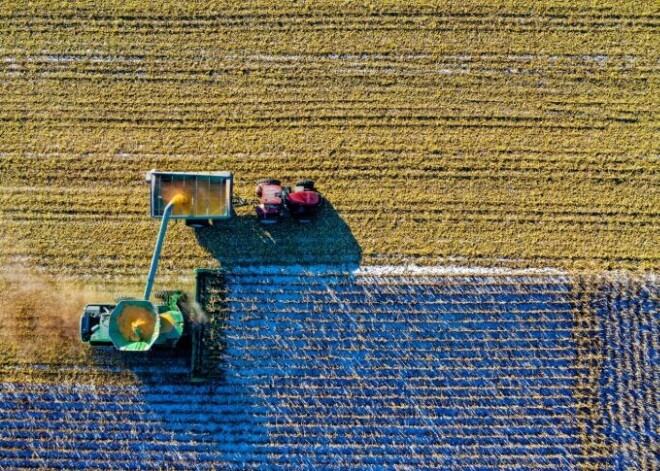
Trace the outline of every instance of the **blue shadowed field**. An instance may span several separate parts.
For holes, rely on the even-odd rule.
[[[612,450],[612,465],[614,469],[658,469],[660,462],[657,452],[660,441],[660,329],[659,314],[660,285],[652,283],[642,283],[635,280],[624,279],[601,283],[598,295],[593,298],[591,308],[596,312],[600,323],[600,336],[603,348],[603,363],[599,383],[599,398],[602,410],[605,435]]]
[[[134,385],[70,384],[3,383],[0,387],[0,468],[162,468],[193,469],[225,468],[296,469],[576,469],[584,465],[609,469],[652,469],[652,447],[657,444],[658,388],[658,286],[652,281],[594,281],[586,283],[555,274],[388,274],[386,270],[366,270],[353,274],[327,268],[310,271],[299,269],[239,270],[205,286],[204,303],[211,322],[209,359],[214,359],[212,381],[198,386],[183,382],[186,363],[174,358],[166,368],[133,364]],[[100,362],[98,367],[110,373],[122,367]]]

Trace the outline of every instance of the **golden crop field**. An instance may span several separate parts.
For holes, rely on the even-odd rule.
[[[578,0],[246,1],[29,0],[0,4],[0,469],[143,469],[656,469],[657,444],[660,271],[660,3],[651,1]],[[244,199],[231,219],[193,230],[180,221],[169,225],[155,287],[188,290],[185,333],[177,346],[132,355],[109,345],[82,345],[82,306],[141,294],[161,221],[150,218],[150,190],[143,178],[148,171],[232,171],[236,195]],[[312,224],[259,225],[253,209],[255,182],[269,176],[289,184],[311,177],[327,202]],[[121,326],[124,338],[143,335],[139,318]],[[195,267],[223,267],[201,272],[193,289]],[[198,364],[191,356],[191,342],[202,353]]]
[[[145,170],[229,170],[235,173],[236,194],[252,198],[255,179],[271,176],[290,181],[311,176],[333,208],[316,228],[258,228],[249,206],[236,209],[239,216],[224,226],[196,234],[182,224],[173,225],[166,240],[160,274],[189,275],[194,267],[246,261],[399,263],[553,267],[586,269],[623,268],[656,270],[660,265],[660,162],[658,158],[658,30],[660,10],[655,2],[589,2],[549,1],[533,7],[527,1],[307,2],[124,2],[114,1],[4,3],[0,8],[0,264],[36,268],[46,274],[101,283],[134,283],[145,275],[159,223],[148,217],[148,186],[141,181]]]

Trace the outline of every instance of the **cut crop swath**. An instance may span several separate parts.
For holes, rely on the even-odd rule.
[[[121,227],[135,224],[136,240],[151,241],[158,225],[134,221],[147,214],[147,190],[139,185],[144,170],[232,170],[236,175],[236,192],[248,197],[256,179],[273,174],[285,180],[313,177],[352,231],[367,263],[411,261],[432,265],[450,260],[477,265],[657,269],[658,237],[659,166],[657,157],[658,81],[655,34],[660,21],[657,9],[640,2],[546,2],[531,9],[526,2],[468,1],[339,6],[326,0],[311,6],[255,1],[238,5],[214,2],[141,4],[118,2],[74,10],[66,3],[38,2],[22,8],[0,8],[0,98],[1,146],[0,173],[0,230],[7,241],[0,250],[0,263],[29,263],[58,276],[134,279],[148,262],[148,247],[127,246]],[[214,262],[185,231],[172,231],[171,265],[175,276]],[[107,263],[87,264],[88,256]]]

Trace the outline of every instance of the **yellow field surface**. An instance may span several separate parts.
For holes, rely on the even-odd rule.
[[[313,178],[330,203],[316,227],[259,228],[247,206],[223,227],[194,232],[180,223],[171,227],[164,248],[160,274],[178,276],[219,262],[407,262],[579,268],[660,269],[660,167],[658,137],[660,7],[654,2],[584,2],[550,1],[532,8],[529,1],[434,2],[122,2],[30,2],[29,6],[0,5],[0,264],[32,267],[62,278],[82,278],[101,283],[132,283],[145,275],[159,224],[148,217],[148,186],[141,181],[145,170],[229,170],[235,173],[236,193],[250,199],[257,178],[274,177],[293,183],[301,177]]]

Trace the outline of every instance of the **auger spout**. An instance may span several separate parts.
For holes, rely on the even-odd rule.
[[[184,194],[176,194],[165,207],[158,236],[152,257],[151,264],[144,293],[143,300],[149,300],[153,286],[155,276],[157,269],[161,251],[169,220],[172,212],[175,206],[186,204],[190,201],[190,198]]]

